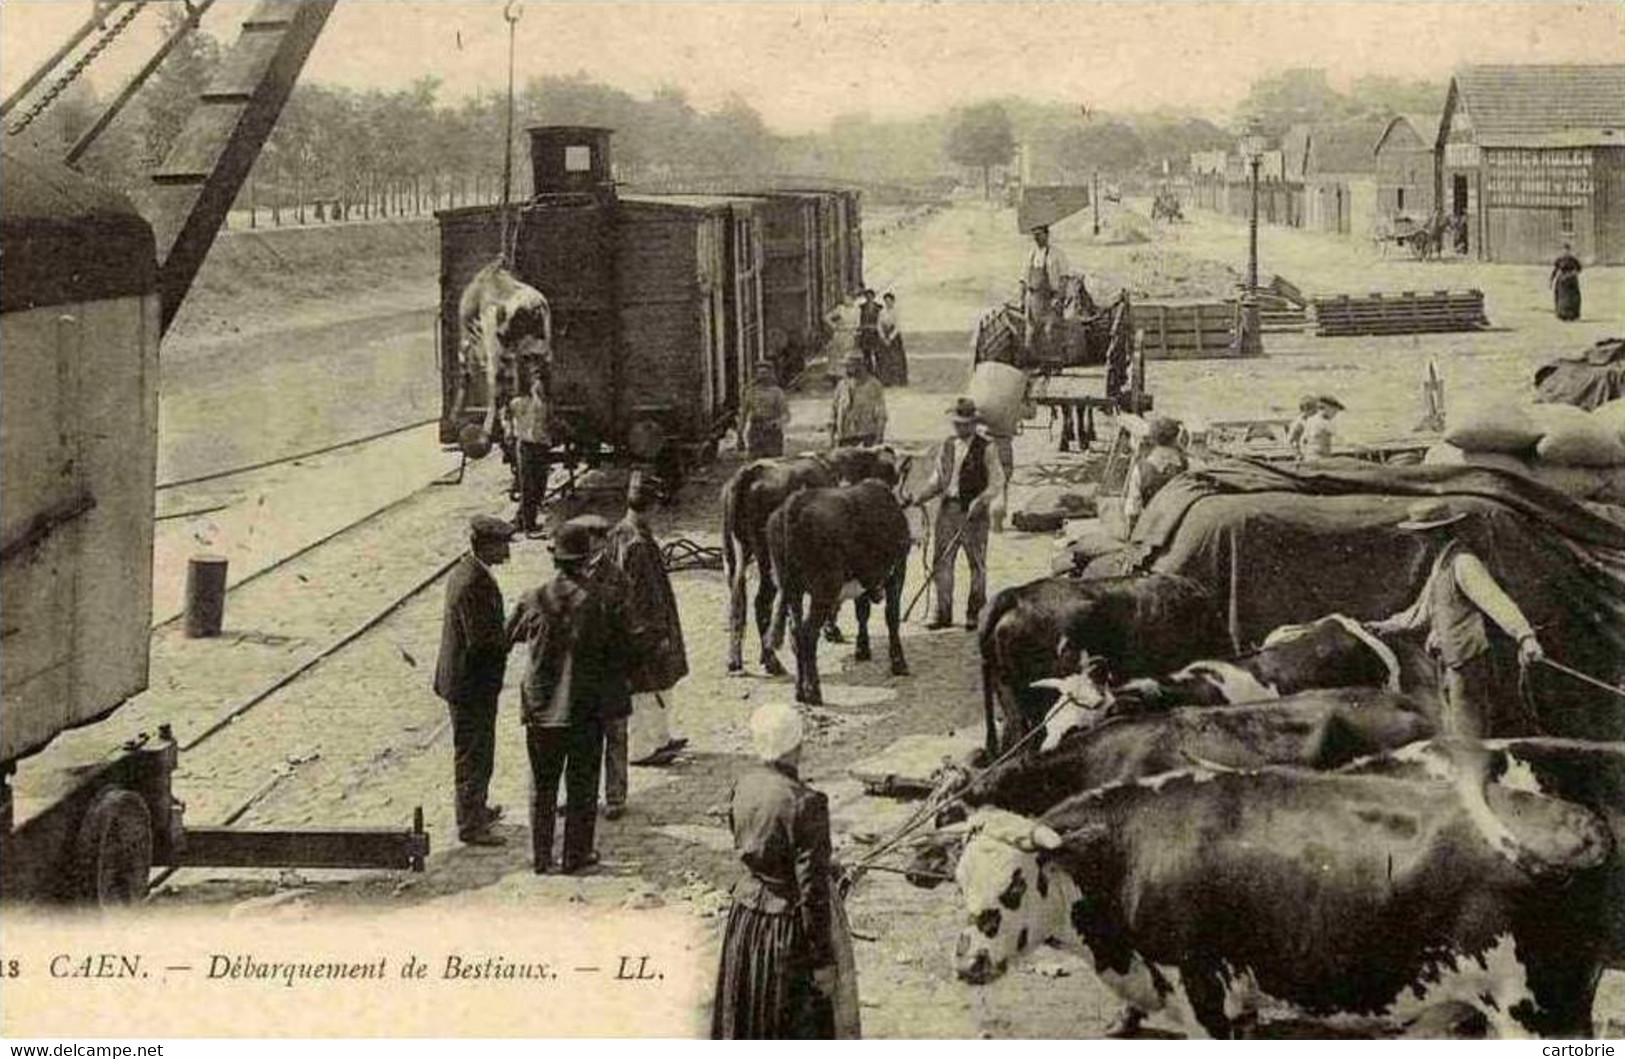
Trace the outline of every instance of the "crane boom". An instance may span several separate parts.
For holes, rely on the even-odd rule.
[[[244,22],[236,43],[224,54],[219,71],[203,92],[167,156],[153,175],[159,205],[153,225],[157,236],[162,329],[168,330],[292,90],[314,44],[337,0],[262,0]]]

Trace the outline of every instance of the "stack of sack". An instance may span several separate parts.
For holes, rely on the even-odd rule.
[[[1451,415],[1444,442],[1429,451],[1424,461],[1428,464],[1483,466],[1513,473],[1535,480],[1576,500],[1625,505],[1625,398],[1619,398],[1588,411],[1566,404],[1482,404]]]

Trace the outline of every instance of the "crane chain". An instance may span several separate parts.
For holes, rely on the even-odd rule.
[[[16,135],[22,132],[47,109],[79,78],[88,67],[130,24],[148,4],[150,0],[133,0],[128,9],[116,22],[102,30],[102,34],[89,50],[62,75],[46,89],[42,96],[27,110],[9,130],[9,135]]]

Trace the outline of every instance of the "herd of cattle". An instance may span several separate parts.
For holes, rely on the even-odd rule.
[[[1382,639],[1342,615],[1274,632],[1257,651],[1235,658],[1220,608],[1204,585],[1176,576],[1148,574],[1092,580],[1059,575],[997,592],[982,613],[979,632],[988,746],[969,767],[945,769],[935,829],[914,839],[910,880],[923,887],[954,879],[968,913],[954,957],[960,978],[984,984],[1043,944],[1078,951],[1133,1015],[1185,1033],[1232,1037],[1263,1021],[1347,1034],[1588,1036],[1601,972],[1625,967],[1625,744],[1542,738],[1504,739],[1470,747],[1435,737],[1438,697],[1432,664],[1414,642]],[[796,644],[798,700],[817,704],[816,643],[844,597],[856,600],[860,657],[868,657],[868,607],[884,594],[893,673],[907,673],[897,628],[911,530],[898,496],[909,458],[881,447],[750,463],[723,487],[725,557],[731,586],[729,670],[741,669],[748,563],[760,570],[755,611],[764,668],[782,674],[774,653],[788,618]]]

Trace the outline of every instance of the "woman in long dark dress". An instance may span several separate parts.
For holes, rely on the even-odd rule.
[[[802,782],[798,774],[803,734],[800,712],[786,704],[769,704],[758,709],[750,721],[753,746],[760,762],[740,777],[733,792],[729,818],[745,873],[735,886],[718,975],[711,1033],[713,1039],[834,1039],[836,1031],[834,997],[837,981],[835,948],[832,942],[831,846],[828,799]]]
[[[879,350],[876,360],[876,373],[884,386],[908,386],[908,370],[905,350],[896,307],[896,296],[889,292],[884,295],[883,306],[878,317]]]
[[[1554,294],[1555,312],[1558,319],[1565,321],[1579,320],[1581,312],[1581,292],[1579,278],[1582,263],[1573,255],[1570,244],[1564,243],[1563,252],[1555,261],[1550,279]]]

